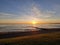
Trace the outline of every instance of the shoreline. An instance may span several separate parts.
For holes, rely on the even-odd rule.
[[[49,29],[45,28],[40,28],[40,30],[36,31],[32,31],[20,32],[19,31],[15,32],[0,32],[0,39],[9,38],[22,36],[34,35],[39,34],[49,33],[54,32],[60,32],[60,28],[53,28]]]

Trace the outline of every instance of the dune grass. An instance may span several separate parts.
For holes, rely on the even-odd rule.
[[[60,45],[60,32],[56,32],[52,33],[48,33],[44,34],[39,34],[28,36],[17,37],[4,39],[0,39],[0,44],[3,45]]]

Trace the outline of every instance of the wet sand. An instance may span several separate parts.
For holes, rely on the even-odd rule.
[[[60,32],[60,28],[52,28],[48,29],[44,28],[40,28],[40,30],[36,31],[32,31],[20,32],[19,31],[15,32],[0,32],[0,39],[9,38],[16,37],[25,36],[32,35],[41,34],[54,32]]]

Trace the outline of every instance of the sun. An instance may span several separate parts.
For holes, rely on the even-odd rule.
[[[33,20],[32,23],[33,24],[37,24],[37,21]]]

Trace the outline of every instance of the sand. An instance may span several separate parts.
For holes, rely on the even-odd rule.
[[[15,37],[26,36],[31,35],[42,34],[54,32],[60,32],[60,28],[55,28],[45,29],[47,28],[43,29],[45,28],[40,28],[40,30],[36,31],[32,31],[20,32],[16,31],[18,32],[0,32],[0,39],[9,38]]]

